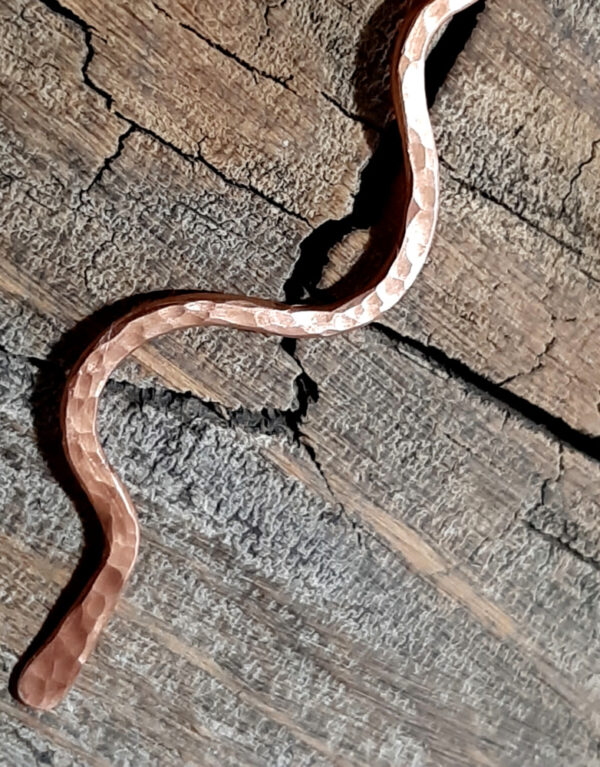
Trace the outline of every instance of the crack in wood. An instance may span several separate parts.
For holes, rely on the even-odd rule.
[[[528,370],[515,373],[497,382],[498,385],[504,387],[521,378],[529,376],[546,366],[544,365],[544,359],[549,353],[555,345],[557,341],[557,337],[553,334],[549,341],[545,345],[544,349],[538,354],[536,354],[534,362]]]
[[[200,141],[197,153],[193,155],[186,152],[151,129],[140,124],[117,110],[113,110],[114,97],[95,83],[89,76],[88,69],[95,52],[92,43],[92,27],[66,7],[61,4],[56,0],[38,0],[57,14],[76,24],[83,31],[87,53],[82,66],[82,76],[85,84],[104,99],[109,111],[114,111],[115,115],[129,124],[131,128],[154,139],[189,162],[201,162],[226,183],[237,188],[243,189],[251,192],[286,214],[304,222],[309,226],[313,227],[306,217],[288,208],[269,195],[250,184],[244,183],[230,178],[221,170],[202,155],[200,149]]]
[[[135,126],[130,123],[126,130],[118,136],[116,149],[112,154],[105,158],[102,164],[88,185],[88,186],[80,190],[79,195],[80,203],[83,203],[83,196],[91,191],[94,186],[100,182],[103,176],[111,167],[112,163],[120,157],[124,149],[126,140],[133,134],[136,129]]]
[[[459,380],[478,395],[493,400],[505,410],[516,414],[525,421],[540,428],[557,440],[592,459],[600,462],[600,437],[594,437],[571,426],[562,419],[553,415],[541,407],[505,388],[500,384],[473,370],[460,360],[451,357],[437,347],[423,343],[411,337],[399,333],[383,323],[377,322],[370,325],[370,329],[380,334],[399,347],[404,347],[418,353],[431,364],[454,378]]]
[[[286,77],[280,77],[269,73],[264,70],[258,68],[246,61],[220,44],[215,42],[189,25],[178,21],[180,27],[190,32],[212,48],[220,53],[236,62],[240,66],[251,73],[255,76],[265,78],[274,82],[280,85],[287,90],[297,95],[296,91],[289,84],[293,79],[293,74]]]
[[[89,75],[88,71],[95,52],[92,41],[92,27],[70,9],[63,5],[57,0],[38,0],[50,10],[70,21],[76,24],[83,31],[86,53],[81,69],[83,80],[86,85],[104,99],[109,110],[111,109],[113,102],[113,97],[99,86],[93,82]]]
[[[566,214],[566,205],[574,190],[575,185],[581,176],[585,167],[586,167],[592,163],[596,157],[597,149],[600,144],[600,138],[593,141],[589,157],[580,162],[574,174],[570,180],[568,189],[562,200],[561,205],[560,215],[563,216]]]

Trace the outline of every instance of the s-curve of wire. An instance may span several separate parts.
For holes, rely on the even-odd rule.
[[[139,524],[130,496],[107,460],[99,440],[96,423],[99,401],[109,376],[124,359],[145,342],[175,330],[193,327],[221,326],[286,337],[305,337],[331,335],[350,331],[371,322],[397,303],[416,279],[429,252],[437,220],[439,202],[438,160],[428,112],[425,88],[425,60],[436,33],[452,16],[473,4],[476,0],[413,0],[399,30],[393,61],[392,85],[395,113],[403,141],[405,184],[404,196],[398,203],[398,234],[395,247],[365,285],[354,285],[348,295],[324,305],[293,305],[243,296],[195,292],[147,301],[115,322],[93,342],[70,373],[63,398],[61,420],[65,453],[73,472],[96,512],[104,534],[104,549],[100,565],[49,638],[42,645],[22,669],[15,688],[21,701],[35,708],[50,709],[63,699],[90,655],[121,594],[135,562],[139,543]]]

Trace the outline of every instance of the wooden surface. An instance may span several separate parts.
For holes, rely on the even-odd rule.
[[[296,299],[325,290],[345,274],[365,248],[375,258],[382,228],[376,225],[397,168],[398,140],[389,123],[387,60],[390,39],[405,4],[397,0],[201,0],[63,0],[5,0],[0,7],[0,505],[0,763],[11,765],[300,765],[587,767],[600,764],[600,478],[599,209],[600,197],[600,5],[582,0],[490,0],[453,24],[430,59],[429,83],[442,164],[442,216],[432,258],[404,302],[375,326],[345,337],[294,344],[215,330],[169,337],[139,352],[110,383],[100,419],[107,450],[138,504],[144,533],[140,561],[116,616],[69,699],[54,712],[37,714],[14,702],[8,690],[10,674],[74,570],[82,549],[82,527],[61,468],[55,416],[64,372],[111,311],[80,321],[110,303],[141,292],[192,287]]]

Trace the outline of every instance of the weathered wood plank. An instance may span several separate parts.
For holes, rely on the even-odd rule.
[[[422,572],[442,581],[458,567],[472,570],[486,593],[503,594],[499,602],[510,605],[511,622],[476,603],[474,610],[496,634],[518,635],[517,623],[529,627],[532,609],[537,616],[533,644],[554,653],[547,641],[569,625],[570,610],[575,611],[574,626],[590,605],[582,600],[578,585],[570,596],[559,594],[579,574],[594,581],[598,563],[597,534],[599,471],[596,463],[560,445],[538,429],[529,427],[519,418],[427,362],[424,358],[373,329],[346,339],[303,344],[300,355],[307,373],[319,381],[320,400],[312,406],[302,429],[312,444],[318,444],[317,460],[336,497],[348,512],[369,517],[369,508],[378,508],[399,522],[398,537],[405,537],[404,525],[423,534],[424,541],[450,556],[444,566],[426,558]],[[554,662],[560,666],[566,659],[564,649],[572,642],[586,648],[586,632],[581,637],[557,640]],[[393,401],[394,418],[380,418],[381,408]],[[549,589],[548,613],[539,597],[539,588]],[[593,646],[577,662],[592,662]],[[382,517],[377,525],[393,529],[393,522]],[[564,624],[556,626],[558,603]],[[575,568],[571,577],[562,572],[562,567]],[[328,437],[327,444],[316,436],[324,430]],[[558,577],[553,574],[559,560]]]
[[[129,7],[117,2],[72,3],[67,6],[93,28],[94,55],[89,68],[90,77],[111,95],[116,110],[193,156],[200,155],[233,181],[253,187],[295,213],[312,220],[335,217],[346,212],[361,160],[366,159],[366,146],[360,126],[349,120],[312,85],[296,91],[294,77],[268,74],[191,25],[190,12],[184,7],[179,18],[173,18],[162,5],[145,0]],[[237,3],[238,34],[246,34],[247,22]],[[196,100],[190,99],[190,84],[201,97]],[[262,10],[257,5],[251,15],[256,20]],[[196,14],[205,17],[206,8],[196,7]]]
[[[343,514],[321,481],[320,494],[276,467],[291,459],[300,468],[307,460],[286,434],[258,437],[243,421],[235,429],[194,399],[120,384],[112,386],[103,408],[102,432],[108,435],[107,449],[132,490],[140,507],[145,532],[142,557],[124,603],[68,705],[39,717],[49,732],[24,723],[24,732],[54,749],[54,732],[92,758],[167,764],[405,764],[453,764],[594,763],[594,693],[587,683],[596,657],[572,654],[598,623],[594,605],[572,597],[572,592],[594,588],[598,572],[555,548],[515,520],[515,531],[490,542],[473,567],[462,550],[462,527],[502,526],[539,495],[540,478],[556,469],[556,448],[543,436],[498,417],[494,440],[485,435],[494,420],[481,415],[492,407],[463,392],[456,381],[444,406],[455,413],[454,396],[462,396],[482,421],[461,434],[467,449],[449,442],[429,471],[439,472],[439,464],[463,461],[450,476],[444,471],[444,518],[435,519],[416,487],[398,495],[402,475],[384,499],[377,477],[371,481],[372,498],[363,500],[351,479],[341,475],[331,486],[347,508]],[[50,605],[73,564],[79,545],[79,529],[68,503],[44,469],[28,425],[31,364],[3,356],[3,500],[3,644],[8,667],[37,626],[41,606]],[[428,367],[391,353],[379,338],[362,339],[368,353],[357,361],[361,382],[370,388],[390,378],[381,369],[399,359],[408,379],[428,375]],[[517,474],[505,505],[490,500],[508,487],[485,459],[488,454],[507,456],[505,472],[517,463],[507,457],[518,448],[534,476]],[[336,422],[354,430],[363,422],[362,408],[333,407]],[[319,405],[325,412],[337,377],[346,374],[339,368],[326,380]],[[368,465],[362,451],[351,459],[354,483]],[[410,447],[405,439],[402,450],[422,448],[425,438],[417,420]],[[422,492],[435,483],[425,469],[418,474]],[[430,386],[449,389],[442,377],[430,376]],[[322,345],[310,354],[311,367],[325,351]],[[412,464],[398,460],[397,473],[412,471]],[[476,470],[485,472],[486,484],[471,479]],[[556,606],[565,610],[563,622],[556,626]],[[331,458],[322,454],[328,479]],[[320,412],[321,425],[329,427],[329,417]],[[396,521],[399,506],[406,521]]]

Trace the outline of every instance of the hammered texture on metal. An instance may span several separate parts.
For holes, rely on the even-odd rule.
[[[17,682],[17,693],[23,703],[42,709],[51,709],[65,696],[92,651],[117,602],[136,559],[139,541],[139,526],[132,501],[104,455],[97,432],[96,421],[99,399],[107,380],[119,363],[146,341],[180,328],[222,326],[267,334],[290,337],[331,335],[348,331],[373,321],[396,304],[418,276],[430,249],[438,214],[438,160],[426,102],[424,73],[427,51],[438,30],[455,14],[473,4],[476,0],[434,0],[413,2],[399,31],[393,62],[393,96],[397,121],[402,134],[406,171],[405,197],[398,206],[398,247],[368,287],[359,286],[345,299],[323,306],[289,305],[264,300],[216,294],[193,293],[147,302],[112,325],[89,348],[69,375],[62,406],[63,446],[71,468],[88,497],[100,521],[105,537],[102,564],[51,636],[25,666]]]

